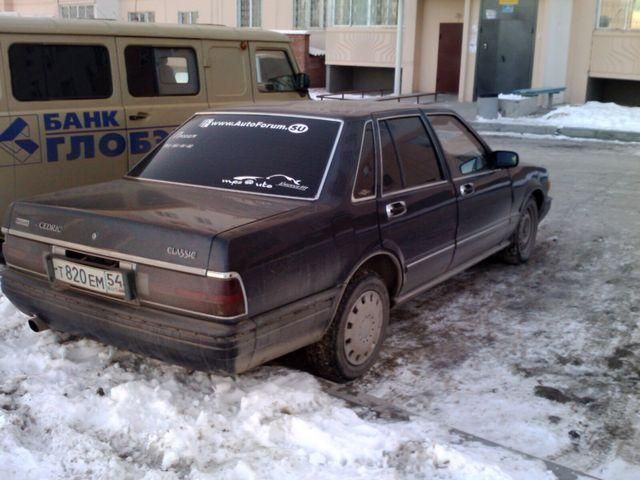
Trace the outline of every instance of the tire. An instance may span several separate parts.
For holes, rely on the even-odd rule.
[[[511,238],[511,244],[503,251],[502,256],[504,260],[508,263],[516,265],[524,263],[528,261],[534,249],[538,227],[538,208],[534,198],[530,197],[522,210],[518,224]]]
[[[387,287],[376,273],[369,271],[362,271],[355,276],[346,288],[330,327],[321,341],[306,348],[304,353],[309,366],[314,373],[327,379],[342,383],[362,376],[376,362],[385,335],[389,319],[390,302]]]

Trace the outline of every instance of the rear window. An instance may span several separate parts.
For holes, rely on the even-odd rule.
[[[135,166],[129,175],[133,177],[261,194],[312,199],[319,193],[341,125],[339,121],[288,116],[234,114],[197,115],[175,132],[157,149]]]

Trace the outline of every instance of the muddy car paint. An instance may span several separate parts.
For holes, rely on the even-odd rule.
[[[376,177],[376,197],[353,202],[352,194],[365,124],[392,115],[417,115],[425,121],[430,110],[411,107],[351,106],[307,104],[233,109],[237,112],[293,118],[330,117],[342,123],[317,198],[299,199],[128,178],[91,187],[78,188],[15,203],[5,222],[7,270],[3,275],[2,290],[25,313],[38,316],[52,328],[97,338],[102,341],[198,368],[237,373],[324,339],[350,283],[364,270],[379,269],[376,274],[385,281],[392,304],[404,301],[509,245],[518,217],[527,199],[535,197],[541,219],[549,209],[547,173],[543,168],[523,165],[497,172],[508,191],[508,205],[499,206],[508,212],[509,228],[490,246],[456,263],[456,242],[438,271],[420,282],[413,267],[431,265],[433,245],[425,245],[422,255],[410,257],[399,241],[386,237],[380,226],[388,199],[381,194],[380,173]],[[204,315],[187,308],[175,308],[157,301],[145,301],[145,274],[148,282],[155,272],[168,278],[179,273],[196,277],[240,280],[245,310],[234,317]],[[71,256],[91,264],[105,259],[133,273],[137,296],[131,300],[107,298],[51,281],[44,261],[52,255]],[[438,188],[448,196],[447,208],[437,220],[446,224],[446,237],[429,240],[444,245],[457,227],[456,205],[460,202],[433,131],[429,131],[446,179]],[[428,211],[435,197],[417,188],[419,211]],[[22,249],[28,249],[39,260],[27,266]],[[401,238],[416,235],[401,220]]]

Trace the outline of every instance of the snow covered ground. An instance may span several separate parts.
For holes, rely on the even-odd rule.
[[[567,127],[636,132],[640,132],[640,107],[627,107],[618,105],[614,103],[588,102],[584,105],[574,106],[566,105],[556,108],[543,116],[532,116],[512,118],[502,117],[498,119],[499,123],[530,125],[544,125],[562,128]],[[479,122],[494,122],[497,120],[489,120],[478,117]]]
[[[0,297],[0,476],[5,479],[130,479],[218,478],[222,479],[419,478],[450,479],[554,479],[539,462],[524,461],[516,455],[506,455],[481,445],[449,446],[446,432],[422,417],[403,422],[361,418],[345,403],[323,392],[317,380],[308,374],[274,366],[261,368],[236,380],[175,367],[95,343],[47,331],[37,337],[27,328],[24,316],[15,310],[4,297]]]
[[[233,379],[180,368],[89,341],[47,331],[37,336],[27,329],[25,318],[0,296],[0,479],[110,478],[117,479],[318,479],[322,478],[439,479],[554,479],[544,464],[476,442],[461,442],[449,433],[450,426],[608,480],[637,480],[640,476],[640,202],[640,155],[636,146],[583,142],[487,137],[495,147],[519,149],[523,159],[542,163],[551,170],[554,205],[541,227],[538,248],[530,263],[519,268],[489,260],[395,310],[382,358],[371,373],[347,387],[355,394],[372,394],[413,414],[409,421],[384,419],[328,395],[315,378],[280,361]]]

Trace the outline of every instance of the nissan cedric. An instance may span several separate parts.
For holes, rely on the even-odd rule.
[[[394,104],[349,102],[299,102],[274,106],[256,106],[195,114],[120,180],[49,194],[14,203],[4,221],[6,270],[2,274],[2,292],[26,315],[34,331],[53,328],[196,368],[236,374],[298,349],[316,374],[344,382],[364,374],[374,363],[384,340],[390,309],[499,251],[509,263],[527,262],[534,248],[538,224],[550,208],[548,173],[544,168],[520,164],[516,152],[494,151],[452,110]]]

